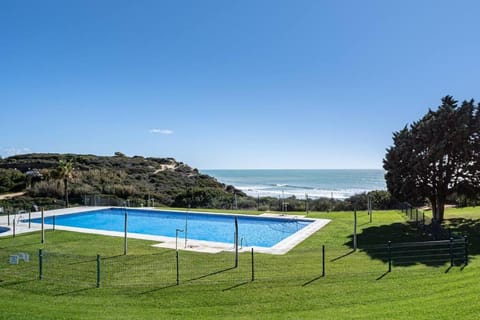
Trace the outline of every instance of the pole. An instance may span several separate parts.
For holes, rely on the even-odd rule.
[[[101,258],[99,254],[97,254],[97,288],[100,288],[101,280]]]
[[[325,277],[325,245],[322,245],[322,277]]]
[[[255,249],[251,248],[251,274],[252,272],[251,277],[252,275],[251,281],[253,282],[255,279],[254,262],[254,250]]]
[[[330,204],[329,208],[328,212],[329,210],[329,212],[333,210],[334,202],[333,196],[333,192],[331,192]]]
[[[124,208],[124,255],[127,255],[127,251],[128,247],[127,248],[128,242],[127,244],[128,222],[128,216],[126,208]]]
[[[454,264],[453,247],[453,239],[454,238],[450,237],[450,246],[449,250],[450,260],[450,265],[452,268]]]
[[[370,215],[370,196],[371,195],[367,194],[367,207],[368,215]]]
[[[43,250],[41,249],[39,249],[39,280],[42,280],[43,278]]]
[[[257,192],[257,211],[260,211],[260,199],[258,191]]]
[[[31,226],[31,212],[29,209],[28,216],[28,221],[29,219],[28,227],[30,230]]]
[[[53,231],[55,231],[56,221],[56,217],[57,216],[53,215]]]
[[[45,238],[44,221],[44,210],[42,207],[41,212],[41,242],[42,244],[45,243]]]
[[[308,203],[308,194],[306,194],[305,197],[306,197],[306,201],[305,205],[306,209],[306,212],[307,216],[309,212]]]
[[[468,253],[468,240],[467,236],[464,236],[464,248],[465,256],[464,260],[465,262],[465,266],[467,266],[469,262]]]
[[[10,213],[11,212],[7,211],[7,223],[9,227],[10,225]]]
[[[16,230],[16,220],[14,215],[13,226],[13,238],[15,238]]]
[[[187,240],[188,224],[188,213],[187,213],[185,221],[185,231],[184,236],[185,234],[184,241],[185,239],[184,248],[188,247],[187,246]]]
[[[372,222],[373,209],[371,196],[370,195],[368,196],[369,202],[369,220],[371,224]]]
[[[357,248],[357,213],[355,208],[354,210],[354,228],[353,241],[354,249],[356,252]]]
[[[177,249],[176,251],[176,284],[178,287],[179,283],[179,253]]]
[[[176,251],[178,251],[178,234],[179,232],[183,232],[185,230],[177,229],[176,230],[176,243],[175,241],[176,245]]]
[[[391,248],[391,241],[388,241],[388,272],[391,272],[392,265]]]
[[[238,240],[239,236],[238,231],[238,218],[239,217],[235,216],[235,268],[239,267],[238,266]]]

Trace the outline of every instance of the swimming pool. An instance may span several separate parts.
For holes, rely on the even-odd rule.
[[[250,246],[271,248],[312,224],[315,220],[311,219],[289,218],[277,218],[239,215],[183,212],[177,211],[167,211],[138,209],[109,208],[105,209],[45,217],[45,224],[52,225],[55,218],[55,225],[60,226],[120,232],[124,232],[125,211],[126,209],[128,220],[127,228],[129,233],[176,238],[177,229],[181,238],[187,237],[187,239],[233,244],[235,236],[235,216],[238,220],[239,240],[242,246]],[[35,218],[32,222],[41,224],[41,218]]]

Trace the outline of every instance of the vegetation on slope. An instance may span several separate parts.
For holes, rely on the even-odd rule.
[[[202,174],[197,170],[172,158],[147,158],[139,156],[128,157],[117,151],[114,156],[77,155],[73,154],[37,154],[19,155],[0,160],[0,193],[28,190],[28,194],[23,197],[8,201],[4,206],[29,209],[33,204],[49,208],[66,205],[67,199],[74,204],[83,204],[85,195],[103,195],[125,200],[134,205],[147,205],[147,199],[155,199],[150,204],[179,207],[230,209],[255,209],[260,211],[275,210],[281,211],[285,203],[288,211],[307,211],[306,201],[292,197],[282,199],[271,197],[252,198],[235,188],[218,182],[215,178]],[[314,211],[337,211],[359,209],[366,210],[367,194],[359,194],[344,200],[325,198],[309,199],[308,209]],[[374,191],[370,193],[374,209],[388,209],[397,207],[397,203],[386,191]]]
[[[0,160],[0,192],[11,192],[26,189],[29,196],[35,199],[47,198],[64,199],[67,189],[72,202],[81,204],[83,195],[108,195],[123,199],[138,199],[143,200],[149,198],[155,199],[157,204],[163,205],[186,204],[184,197],[189,196],[193,206],[215,207],[219,204],[211,202],[212,198],[231,203],[234,192],[243,195],[240,191],[236,190],[231,186],[227,186],[189,166],[172,158],[147,158],[139,156],[127,157],[117,152],[115,156],[106,156],[63,154],[37,154],[19,155]],[[73,166],[73,171],[63,175],[64,170],[58,164],[71,162]]]

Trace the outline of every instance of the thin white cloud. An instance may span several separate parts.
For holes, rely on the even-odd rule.
[[[4,157],[8,157],[16,155],[30,153],[31,151],[31,149],[26,147],[21,148],[13,147],[8,147],[6,148],[1,148],[0,150],[0,154]]]
[[[150,129],[149,132],[153,134],[157,134],[170,135],[174,133],[172,130],[168,129],[160,129],[154,128],[156,129]]]

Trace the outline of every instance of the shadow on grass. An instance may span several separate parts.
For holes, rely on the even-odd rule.
[[[5,287],[19,285],[27,283],[34,282],[38,281],[38,278],[30,279],[26,280],[8,281],[8,280],[4,282],[4,280],[0,280],[0,287]]]
[[[387,271],[386,272],[377,278],[376,279],[377,281],[382,279],[390,273],[391,272]]]
[[[177,287],[179,286],[175,283],[173,284],[171,284],[163,286],[146,291],[138,293],[141,295],[153,293],[170,288]]]
[[[190,282],[206,278],[212,276],[216,275],[232,270],[237,269],[234,267],[231,267],[216,271],[200,276],[186,280],[185,282]]]
[[[341,259],[346,257],[354,253],[356,251],[353,249],[351,250],[345,254],[342,255],[330,260],[330,262],[334,262]]]
[[[451,218],[447,220],[448,225],[452,231],[456,234],[467,236],[470,245],[469,248],[469,254],[476,255],[480,254],[480,219]]]
[[[168,250],[165,251],[158,252],[152,253],[141,253],[137,254],[137,253],[124,254],[120,254],[109,256],[101,256],[102,261],[103,260],[122,259],[128,259],[132,258],[136,259],[139,257],[143,257],[145,258],[150,257],[154,257],[168,255],[174,255],[174,251]]]
[[[316,281],[320,280],[320,279],[325,277],[322,275],[317,277],[316,277],[308,281],[303,284],[302,283],[302,287],[303,287],[307,286]]]
[[[223,292],[232,290],[239,287],[246,285],[250,283],[249,281],[244,281],[246,282],[242,282],[234,285],[230,287],[226,288],[222,290]]]
[[[97,288],[95,287],[85,287],[87,288],[82,288],[68,291],[55,294],[54,296],[65,296],[67,295],[74,294],[78,293],[93,290]]]
[[[425,257],[413,252],[420,249],[414,246],[407,249],[402,248],[398,249],[399,255],[401,250],[408,259],[398,256],[402,259],[395,261],[395,252],[394,245],[400,243],[432,241],[433,239],[428,225],[425,229],[413,222],[408,222],[404,223],[394,223],[389,225],[373,226],[365,228],[357,236],[358,249],[370,256],[370,258],[384,262],[388,262],[388,252],[387,243],[391,240],[392,246],[393,263],[395,267],[408,266],[420,264],[439,267],[444,265],[450,261],[448,257],[448,245],[445,254],[446,256],[444,260],[434,258],[435,250],[439,249],[425,249]],[[440,233],[440,239],[447,240],[451,234],[458,238],[464,235],[468,237],[469,245],[468,247],[469,257],[480,254],[480,219],[453,218],[445,220],[443,227]],[[349,235],[350,240],[344,244],[353,249],[353,235]],[[342,258],[352,253],[350,252],[330,261],[334,261]],[[456,266],[462,265],[458,261],[454,261]]]

